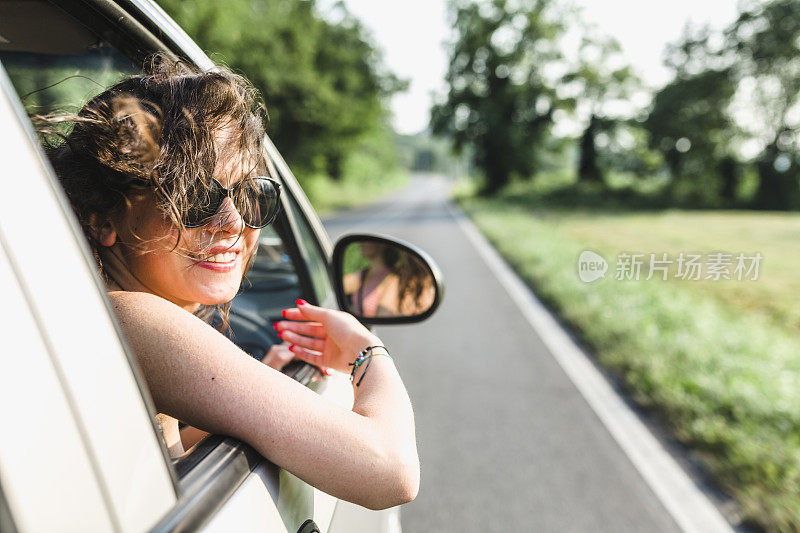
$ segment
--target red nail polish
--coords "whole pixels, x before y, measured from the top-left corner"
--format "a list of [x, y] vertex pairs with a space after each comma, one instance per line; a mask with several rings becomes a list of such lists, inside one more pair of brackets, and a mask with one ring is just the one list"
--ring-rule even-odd
[[302, 299], [297, 299], [296, 302], [297, 305], [306, 305], [309, 303]]
[[289, 344], [291, 345], [287, 348], [291, 351], [294, 352], [295, 345], [294, 344]]
[[285, 319], [286, 318], [286, 314], [287, 310], [285, 309], [283, 310], [282, 311], [282, 315]]
[[279, 331], [279, 329], [277, 323], [273, 323], [273, 328], [278, 331]]

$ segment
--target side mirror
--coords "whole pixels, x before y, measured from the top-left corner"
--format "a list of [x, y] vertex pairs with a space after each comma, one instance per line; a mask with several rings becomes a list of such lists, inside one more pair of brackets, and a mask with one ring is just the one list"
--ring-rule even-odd
[[399, 324], [420, 322], [431, 316], [440, 303], [444, 293], [443, 279], [439, 267], [427, 253], [412, 245], [393, 238], [374, 234], [350, 234], [342, 237], [335, 245], [332, 259], [333, 277], [337, 298], [340, 308], [352, 314], [364, 324]]

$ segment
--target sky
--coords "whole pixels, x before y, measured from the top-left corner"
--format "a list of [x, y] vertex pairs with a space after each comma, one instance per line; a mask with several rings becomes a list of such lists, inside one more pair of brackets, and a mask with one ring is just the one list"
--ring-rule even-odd
[[[445, 92], [444, 78], [447, 67], [447, 53], [444, 44], [450, 37], [451, 29], [447, 21], [444, 0], [405, 0], [401, 2], [385, 0], [344, 0], [345, 5], [371, 32], [372, 40], [383, 52], [384, 62], [388, 69], [410, 82], [409, 90], [394, 97], [391, 103], [394, 128], [401, 133], [409, 134], [418, 132], [427, 126], [433, 94]], [[672, 0], [668, 2], [633, 0], [573, 0], [583, 11], [583, 19], [603, 33], [618, 39], [629, 62], [649, 86], [657, 87], [669, 80], [669, 72], [663, 65], [662, 55], [666, 44], [678, 40], [687, 21], [697, 24], [708, 24], [716, 28], [723, 28], [735, 19], [737, 12], [737, 0]], [[331, 4], [333, 0], [322, 0], [321, 5]]]

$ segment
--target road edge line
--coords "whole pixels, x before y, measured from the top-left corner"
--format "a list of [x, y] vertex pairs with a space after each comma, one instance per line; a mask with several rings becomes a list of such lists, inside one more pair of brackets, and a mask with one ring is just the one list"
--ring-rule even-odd
[[734, 532], [733, 528], [717, 509], [608, 382], [589, 357], [570, 337], [528, 286], [513, 270], [460, 208], [451, 202], [446, 202], [446, 207], [471, 242], [558, 363], [576, 387], [682, 531], [689, 533]]

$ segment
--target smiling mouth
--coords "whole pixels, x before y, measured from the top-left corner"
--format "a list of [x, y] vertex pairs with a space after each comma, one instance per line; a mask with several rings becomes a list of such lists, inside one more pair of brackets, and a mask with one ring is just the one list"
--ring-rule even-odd
[[194, 258], [199, 262], [221, 263], [222, 264], [229, 263], [233, 263], [236, 259], [238, 255], [238, 252], [225, 252], [205, 257], [199, 256]]
[[229, 263], [235, 261], [238, 254], [237, 252], [224, 252], [208, 257], [204, 259], [205, 262], [222, 263]]

